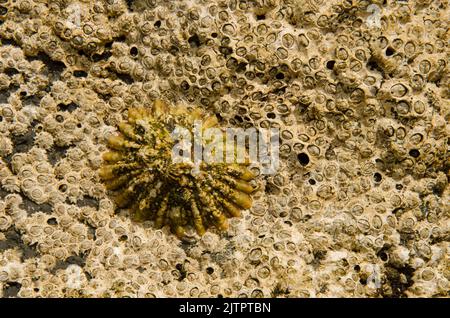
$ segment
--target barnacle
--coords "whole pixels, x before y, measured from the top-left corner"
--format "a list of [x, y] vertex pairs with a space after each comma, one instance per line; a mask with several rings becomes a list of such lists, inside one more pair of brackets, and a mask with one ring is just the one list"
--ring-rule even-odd
[[183, 127], [192, 132], [196, 121], [203, 118], [203, 128], [210, 128], [217, 125], [217, 117], [207, 116], [199, 109], [191, 110], [183, 106], [170, 107], [160, 100], [156, 100], [151, 108], [129, 108], [127, 121], [118, 124], [119, 135], [111, 136], [108, 140], [109, 151], [103, 154], [104, 164], [100, 169], [99, 174], [107, 189], [113, 191], [116, 204], [120, 207], [129, 207], [136, 220], [154, 220], [157, 228], [167, 224], [178, 237], [184, 237], [186, 226], [193, 226], [199, 235], [203, 235], [208, 227], [213, 226], [223, 231], [228, 228], [228, 217], [239, 217], [242, 210], [250, 208], [252, 203], [250, 195], [254, 190], [250, 182], [254, 177], [247, 167], [233, 159], [231, 163], [216, 162], [210, 163], [201, 162], [199, 170], [194, 172], [193, 162], [175, 162], [172, 157], [172, 151], [177, 141], [170, 133], [177, 127]]

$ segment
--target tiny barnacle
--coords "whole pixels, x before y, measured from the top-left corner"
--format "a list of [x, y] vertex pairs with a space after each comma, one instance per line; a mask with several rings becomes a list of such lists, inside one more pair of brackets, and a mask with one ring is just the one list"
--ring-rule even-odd
[[[99, 172], [99, 176], [104, 182], [107, 189], [112, 191], [115, 203], [120, 207], [129, 208], [133, 213], [134, 219], [138, 221], [153, 220], [158, 228], [168, 225], [179, 238], [185, 237], [187, 227], [193, 226], [199, 235], [203, 235], [208, 227], [214, 226], [220, 230], [226, 230], [228, 226], [228, 218], [241, 216], [241, 210], [250, 208], [252, 204], [250, 195], [254, 190], [250, 182], [255, 177], [245, 164], [234, 160], [230, 163], [218, 162], [207, 163], [203, 161], [199, 164], [199, 171], [194, 171], [192, 162], [173, 161], [173, 149], [177, 141], [172, 133], [176, 127], [184, 127], [192, 133], [196, 122], [202, 121], [202, 129], [218, 126], [216, 116], [208, 116], [198, 108], [189, 109], [183, 106], [170, 107], [161, 100], [156, 100], [151, 108], [132, 108], [128, 110], [128, 119], [118, 124], [119, 134], [110, 137], [107, 142], [109, 150], [103, 154], [104, 163]], [[195, 147], [191, 143], [188, 147]]]

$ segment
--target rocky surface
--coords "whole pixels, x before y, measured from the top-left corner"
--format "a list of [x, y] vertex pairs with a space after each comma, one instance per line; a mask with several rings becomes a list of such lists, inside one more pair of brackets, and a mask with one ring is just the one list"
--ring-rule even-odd
[[[264, 297], [448, 297], [450, 270], [448, 254], [449, 244], [449, 58], [448, 1], [444, 0], [360, 0], [216, 0], [139, 0], [133, 1], [111, 0], [82, 1], [0, 0], [0, 294], [4, 297]], [[128, 108], [151, 105], [158, 98], [170, 104], [194, 104], [218, 118], [221, 127], [275, 127], [281, 129], [280, 167], [276, 175], [258, 175], [253, 207], [243, 213], [243, 218], [231, 218], [228, 232], [211, 231], [189, 243], [178, 240], [167, 228], [156, 230], [151, 222], [134, 223], [126, 210], [118, 209], [98, 177], [102, 154], [106, 149], [106, 139], [116, 131], [116, 124], [126, 118]]]

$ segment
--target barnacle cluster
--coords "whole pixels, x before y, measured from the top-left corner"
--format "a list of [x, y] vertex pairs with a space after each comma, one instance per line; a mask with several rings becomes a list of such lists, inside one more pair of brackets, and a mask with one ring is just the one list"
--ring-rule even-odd
[[[85, 0], [1, 0], [0, 5], [0, 295], [7, 297], [125, 297], [218, 297], [441, 297], [448, 296], [450, 274], [449, 255], [449, 53], [448, 0], [397, 1], [393, 0]], [[147, 171], [135, 177], [105, 167], [136, 162], [145, 168], [137, 152], [122, 146], [115, 152], [126, 157], [123, 161], [105, 163], [102, 157], [117, 142], [136, 142], [119, 129], [125, 124], [138, 128], [128, 117], [146, 107], [141, 122], [150, 124], [155, 116], [151, 108], [155, 100], [164, 100], [168, 105], [188, 105], [187, 117], [196, 109], [219, 120], [218, 127], [280, 129], [280, 165], [275, 174], [265, 175], [255, 166], [251, 207], [239, 218], [228, 218], [228, 230], [220, 235], [212, 231], [182, 242], [169, 232], [181, 225], [190, 239], [190, 228], [196, 228], [190, 204], [183, 204], [184, 213], [166, 211], [163, 229], [155, 228], [154, 221], [134, 222], [128, 213], [138, 209], [117, 209], [116, 196], [152, 175]], [[220, 201], [234, 202], [231, 195], [205, 190], [221, 178], [217, 174], [200, 189], [217, 195], [213, 202], [221, 213], [229, 213]], [[151, 199], [150, 187], [126, 195], [135, 203]], [[119, 179], [128, 181], [116, 191], [109, 192], [104, 185]], [[205, 217], [212, 206], [192, 191]], [[177, 107], [170, 106], [163, 118], [175, 116]], [[202, 221], [203, 227], [220, 224], [212, 220]], [[102, 181], [98, 172], [115, 178]], [[152, 208], [143, 216], [152, 219]], [[158, 195], [155, 206], [164, 198]]]
[[[169, 223], [173, 232], [180, 237], [185, 236], [185, 225], [193, 225], [199, 235], [203, 235], [207, 227], [213, 225], [225, 231], [228, 227], [227, 217], [240, 217], [240, 210], [251, 208], [251, 199], [249, 195], [253, 192], [253, 186], [249, 183], [254, 177], [251, 171], [236, 162], [229, 164], [222, 162], [202, 163], [199, 172], [194, 170], [194, 163], [174, 162], [173, 153], [176, 141], [171, 135], [171, 129], [178, 127], [194, 129], [195, 121], [204, 120], [201, 130], [213, 127], [217, 124], [216, 116], [205, 117], [202, 111], [198, 110], [189, 111], [184, 107], [170, 108], [161, 100], [156, 100], [151, 110], [144, 107], [128, 109], [128, 120], [118, 125], [121, 135], [109, 137], [108, 146], [114, 150], [104, 153], [103, 157], [107, 163], [101, 169], [99, 173], [102, 179], [106, 180], [106, 188], [118, 192], [115, 198], [116, 203], [121, 207], [131, 206], [137, 219], [145, 220], [150, 219], [155, 221], [157, 228]], [[209, 143], [198, 145], [204, 147]]]

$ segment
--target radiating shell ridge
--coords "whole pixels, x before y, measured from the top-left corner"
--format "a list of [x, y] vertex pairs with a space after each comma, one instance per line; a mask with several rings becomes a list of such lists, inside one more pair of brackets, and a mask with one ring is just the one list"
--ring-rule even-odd
[[182, 239], [185, 235], [187, 227], [193, 226], [199, 235], [203, 235], [208, 228], [213, 226], [223, 231], [228, 228], [228, 218], [241, 216], [241, 210], [250, 208], [252, 204], [250, 194], [254, 191], [250, 181], [255, 177], [244, 164], [232, 163], [207, 163], [202, 162], [199, 173], [193, 173], [192, 165], [185, 163], [174, 163], [172, 159], [172, 150], [175, 143], [171, 136], [171, 132], [177, 125], [192, 130], [196, 120], [203, 120], [203, 129], [217, 126], [217, 117], [207, 116], [199, 109], [189, 109], [180, 106], [170, 107], [158, 99], [151, 108], [131, 108], [128, 112], [128, 120], [118, 124], [119, 134], [108, 139], [108, 151], [103, 154], [104, 163], [99, 172], [100, 177], [104, 182], [107, 189], [113, 191], [115, 203], [122, 208], [129, 208], [133, 213], [134, 218], [139, 221], [153, 220], [158, 228], [169, 225], [172, 232]]

